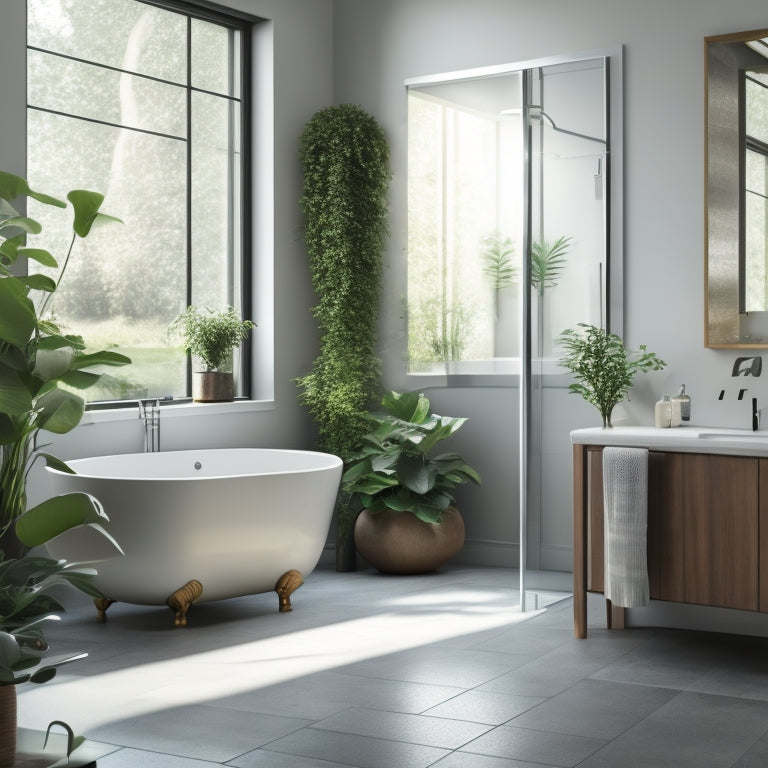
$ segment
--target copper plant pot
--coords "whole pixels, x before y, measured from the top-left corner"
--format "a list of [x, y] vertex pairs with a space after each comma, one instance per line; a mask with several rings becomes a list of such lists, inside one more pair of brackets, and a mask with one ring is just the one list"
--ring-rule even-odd
[[401, 574], [414, 574], [434, 571], [457, 553], [463, 545], [465, 536], [464, 522], [457, 508], [451, 506], [443, 515], [441, 523], [426, 523], [409, 512], [399, 512], [388, 510], [374, 514], [364, 509], [357, 518], [354, 531], [355, 543], [360, 554], [373, 566], [382, 573]]
[[202, 371], [193, 373], [192, 392], [193, 402], [227, 402], [234, 400], [234, 391], [233, 374], [229, 372], [209, 371]]

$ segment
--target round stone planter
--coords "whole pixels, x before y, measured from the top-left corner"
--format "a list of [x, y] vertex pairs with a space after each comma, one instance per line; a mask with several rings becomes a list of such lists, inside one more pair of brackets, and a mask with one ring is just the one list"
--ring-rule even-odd
[[354, 540], [359, 553], [374, 567], [382, 573], [399, 574], [414, 574], [431, 572], [437, 569], [457, 553], [464, 543], [465, 532], [463, 520], [457, 508], [451, 507], [443, 515], [442, 523], [436, 524], [426, 523], [408, 512], [397, 512], [389, 510], [375, 514], [363, 509], [356, 521], [354, 531]]
[[233, 373], [229, 372], [209, 371], [199, 371], [193, 373], [192, 392], [193, 402], [228, 402], [234, 399]]

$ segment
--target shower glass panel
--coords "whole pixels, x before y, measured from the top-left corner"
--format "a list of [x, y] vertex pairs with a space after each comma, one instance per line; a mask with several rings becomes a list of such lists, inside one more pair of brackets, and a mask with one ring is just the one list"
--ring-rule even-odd
[[526, 558], [529, 569], [555, 569], [557, 556], [549, 551], [557, 546], [557, 533], [571, 514], [570, 499], [557, 498], [558, 484], [547, 481], [550, 465], [558, 447], [546, 428], [549, 399], [556, 393], [548, 379], [559, 352], [555, 341], [561, 332], [582, 322], [603, 327], [606, 321], [606, 285], [608, 250], [607, 195], [607, 67], [603, 58], [532, 68], [526, 71], [530, 189], [530, 378], [527, 389], [528, 440], [521, 452], [527, 465], [527, 515]]
[[[537, 570], [569, 570], [570, 539], [559, 541], [563, 530], [570, 531], [571, 499], [562, 497], [562, 483], [548, 482], [550, 472], [562, 472], [562, 434], [547, 428], [545, 417], [556, 397], [559, 404], [568, 381], [558, 364], [557, 338], [562, 331], [583, 322], [608, 328], [608, 281], [621, 276], [619, 247], [613, 277], [608, 274], [611, 155], [608, 150], [610, 54], [570, 59], [564, 58], [408, 80], [408, 370], [411, 375], [436, 377], [449, 386], [508, 387], [511, 407], [520, 415], [519, 436], [510, 435], [510, 460], [519, 460], [519, 497], [508, 512], [519, 520], [520, 561]], [[616, 312], [610, 329], [620, 333], [620, 312]], [[620, 217], [612, 240], [620, 245]], [[620, 193], [612, 192], [619, 215]], [[525, 568], [521, 570], [521, 591], [525, 590]]]

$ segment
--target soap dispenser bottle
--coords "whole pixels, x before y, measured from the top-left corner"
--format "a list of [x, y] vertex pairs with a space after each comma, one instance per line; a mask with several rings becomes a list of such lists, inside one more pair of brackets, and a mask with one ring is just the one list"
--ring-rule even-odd
[[682, 383], [680, 391], [676, 397], [672, 400], [678, 401], [681, 409], [681, 418], [682, 422], [690, 422], [691, 404], [691, 398], [686, 392], [686, 385]]
[[668, 428], [671, 426], [672, 416], [672, 405], [670, 395], [663, 395], [662, 399], [655, 404], [655, 428]]

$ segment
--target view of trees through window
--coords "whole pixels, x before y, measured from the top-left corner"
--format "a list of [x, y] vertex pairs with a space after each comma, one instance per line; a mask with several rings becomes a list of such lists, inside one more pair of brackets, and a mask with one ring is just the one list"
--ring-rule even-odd
[[[221, 310], [232, 304], [243, 312], [241, 276], [243, 255], [241, 203], [242, 172], [240, 56], [245, 36], [237, 23], [199, 18], [138, 0], [28, 0], [28, 97], [27, 176], [32, 187], [63, 198], [71, 188], [91, 189], [106, 196], [101, 210], [125, 222], [102, 227], [77, 244], [52, 308], [61, 327], [82, 335], [90, 348], [116, 347], [134, 362], [109, 379], [105, 388], [88, 394], [92, 400], [135, 399], [139, 397], [187, 397], [187, 361], [179, 339], [168, 339], [168, 326], [189, 303]], [[45, 224], [41, 243], [61, 261], [69, 245], [72, 225], [67, 212], [30, 206], [30, 214]]]

